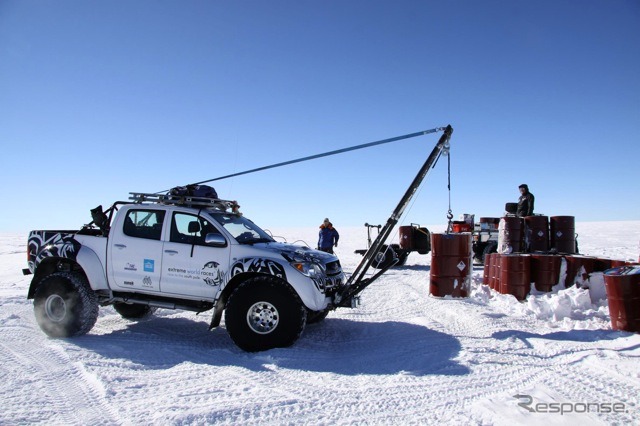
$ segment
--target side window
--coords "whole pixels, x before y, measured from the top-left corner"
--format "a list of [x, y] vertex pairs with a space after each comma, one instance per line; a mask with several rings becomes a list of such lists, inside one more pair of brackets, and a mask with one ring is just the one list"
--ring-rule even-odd
[[211, 222], [204, 218], [189, 214], [181, 213], [174, 213], [171, 229], [170, 242], [190, 244], [205, 245], [205, 238], [208, 233], [220, 233]]
[[130, 210], [125, 218], [123, 229], [124, 234], [131, 237], [159, 240], [161, 239], [162, 227], [165, 214], [165, 211], [159, 210], [137, 210]]

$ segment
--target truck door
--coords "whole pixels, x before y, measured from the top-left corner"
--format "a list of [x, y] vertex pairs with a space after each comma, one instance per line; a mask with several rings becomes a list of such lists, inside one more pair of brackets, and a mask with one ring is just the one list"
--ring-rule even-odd
[[114, 290], [118, 288], [132, 291], [136, 290], [158, 292], [160, 288], [160, 281], [163, 243], [162, 234], [165, 214], [165, 210], [157, 210], [141, 208], [126, 211], [124, 221], [120, 222], [118, 229], [112, 229], [109, 250], [109, 255], [111, 282], [115, 284]]
[[223, 236], [211, 221], [205, 217], [181, 212], [174, 212], [171, 219], [169, 238], [165, 242], [163, 251], [161, 292], [169, 296], [183, 296], [211, 300], [215, 298], [217, 294], [227, 281], [230, 251], [227, 243], [224, 247], [214, 247], [205, 243], [206, 234], [213, 233]]

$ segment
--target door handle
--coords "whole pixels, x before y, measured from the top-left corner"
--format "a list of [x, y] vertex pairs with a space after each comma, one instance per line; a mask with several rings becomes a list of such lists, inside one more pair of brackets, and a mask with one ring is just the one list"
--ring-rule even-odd
[[178, 251], [172, 250], [164, 250], [165, 253], [172, 255], [178, 254]]
[[115, 247], [120, 249], [125, 248], [126, 248], [126, 245], [122, 244], [114, 244]]

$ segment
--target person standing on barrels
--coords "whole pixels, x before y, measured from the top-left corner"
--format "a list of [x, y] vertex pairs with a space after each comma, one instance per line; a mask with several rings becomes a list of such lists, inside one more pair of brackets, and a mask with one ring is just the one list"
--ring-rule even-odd
[[339, 234], [327, 217], [325, 218], [322, 225], [320, 227], [318, 245], [318, 249], [325, 252], [333, 254], [333, 246], [337, 247], [339, 238]]
[[521, 195], [518, 201], [517, 210], [516, 214], [520, 217], [532, 216], [534, 209], [534, 202], [535, 198], [533, 194], [530, 192], [527, 184], [520, 184], [519, 188]]

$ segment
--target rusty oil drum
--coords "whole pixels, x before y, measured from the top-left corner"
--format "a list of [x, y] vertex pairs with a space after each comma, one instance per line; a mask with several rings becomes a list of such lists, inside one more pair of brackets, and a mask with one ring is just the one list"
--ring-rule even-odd
[[553, 287], [559, 283], [561, 267], [563, 256], [544, 254], [531, 254], [531, 281], [537, 291], [544, 292], [551, 292]]
[[525, 232], [526, 251], [530, 253], [541, 252], [547, 252], [549, 249], [549, 220], [547, 216], [528, 216], [524, 218]]
[[437, 297], [443, 297], [447, 296], [458, 297], [469, 297], [472, 265], [472, 233], [431, 233], [431, 254], [432, 252], [430, 271], [430, 295]]
[[609, 308], [612, 328], [616, 330], [620, 330], [632, 332], [640, 332], [640, 266], [626, 266], [615, 268], [605, 271], [604, 275], [605, 281], [605, 286]]
[[500, 259], [501, 255], [497, 253], [493, 253], [492, 261], [490, 271], [489, 285], [491, 289], [500, 292]]
[[524, 247], [524, 222], [522, 218], [515, 216], [506, 216], [501, 219], [498, 240], [498, 252], [503, 254], [518, 253], [522, 252]]
[[571, 254], [576, 254], [575, 231], [575, 216], [552, 216], [550, 219], [550, 249], [557, 251], [558, 253]]
[[567, 264], [567, 271], [565, 283], [566, 288], [573, 286], [578, 281], [584, 281], [589, 279], [590, 274], [594, 272], [596, 263], [596, 258], [582, 255], [566, 255], [564, 257]]
[[625, 266], [633, 266], [640, 265], [640, 262], [636, 262], [624, 260], [612, 260], [611, 263], [611, 267], [613, 268]]
[[[613, 264], [613, 260], [608, 258], [596, 258], [594, 264], [594, 272], [603, 272], [614, 267]], [[623, 265], [618, 265], [621, 266]]]
[[509, 254], [500, 256], [500, 293], [505, 294], [510, 294], [516, 297], [517, 300], [525, 300], [530, 291], [531, 278], [530, 255], [524, 254]]
[[486, 255], [485, 254], [485, 259], [483, 271], [483, 284], [486, 285], [490, 285], [491, 273], [492, 264], [493, 264], [494, 253], [490, 253]]
[[500, 276], [499, 278], [500, 264], [500, 254], [496, 253], [490, 253], [485, 256], [485, 259], [483, 275], [483, 284], [487, 285], [492, 289], [498, 290], [499, 288]]
[[412, 226], [403, 226], [399, 227], [399, 245], [402, 250], [411, 251], [416, 251], [420, 254], [427, 254], [430, 250], [430, 234], [427, 228], [415, 226], [411, 225]]

